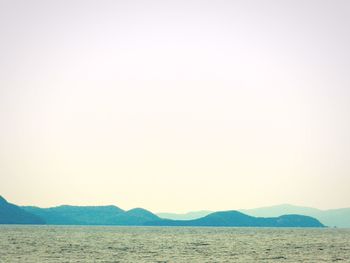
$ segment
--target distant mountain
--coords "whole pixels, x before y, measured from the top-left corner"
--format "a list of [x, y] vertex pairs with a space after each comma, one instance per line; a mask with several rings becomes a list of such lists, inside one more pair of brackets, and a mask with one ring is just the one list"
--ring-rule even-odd
[[274, 217], [287, 214], [297, 214], [309, 216], [317, 218], [321, 222], [325, 225], [331, 227], [350, 228], [350, 208], [323, 210], [308, 207], [296, 206], [288, 204], [281, 205], [273, 206], [253, 209], [239, 210], [240, 211], [247, 214], [252, 216], [265, 217]]
[[50, 208], [43, 208], [27, 206], [28, 207], [22, 207], [23, 209], [44, 219], [48, 224], [63, 225], [112, 225], [116, 223], [116, 218], [120, 213], [124, 213], [123, 210], [115, 206], [77, 206], [64, 205]]
[[274, 217], [286, 214], [301, 214], [305, 215], [318, 213], [322, 211], [321, 210], [314, 208], [308, 207], [296, 206], [288, 204], [283, 204], [279, 205], [266, 207], [262, 207], [253, 209], [244, 209], [238, 210], [244, 213], [246, 213], [253, 216], [260, 216], [264, 217], [265, 216], [269, 216]]
[[135, 208], [118, 215], [116, 218], [116, 225], [142, 225], [149, 221], [159, 220], [160, 218], [156, 215], [149, 211], [141, 208]]
[[213, 213], [213, 211], [204, 210], [202, 211], [195, 211], [181, 214], [171, 213], [157, 213], [158, 216], [164, 219], [181, 220], [188, 220], [197, 219], [205, 216], [211, 213]]
[[33, 214], [28, 212], [13, 204], [9, 203], [1, 196], [0, 197], [0, 224], [45, 224], [45, 221], [41, 218]]
[[298, 215], [286, 215], [278, 217], [265, 218], [253, 217], [242, 213], [237, 211], [222, 211], [212, 213], [202, 218], [191, 220], [175, 220], [163, 219], [155, 221], [147, 222], [146, 221], [146, 225], [155, 226], [205, 226], [228, 227], [325, 227], [316, 219], [311, 217]]
[[147, 221], [156, 220], [160, 218], [145, 209], [137, 208], [127, 211], [125, 211], [116, 206], [72, 206], [65, 205], [51, 208], [26, 207], [23, 207], [23, 209], [36, 215], [44, 219], [48, 224], [61, 225], [141, 225]]
[[322, 227], [324, 223], [327, 226], [350, 227], [350, 208], [327, 210], [322, 210], [306, 207], [301, 207], [290, 205], [283, 205], [236, 211], [225, 211], [219, 212], [201, 211], [191, 212], [184, 214], [161, 213], [157, 215], [149, 211], [142, 208], [136, 208], [126, 211], [114, 205], [104, 206], [78, 206], [64, 205], [48, 208], [43, 208], [32, 206], [26, 206], [20, 207], [8, 202], [0, 195], [0, 224], [39, 224], [62, 225], [130, 225], [140, 226], [144, 225], [155, 226], [221, 226], [246, 227], [250, 226], [261, 227]]

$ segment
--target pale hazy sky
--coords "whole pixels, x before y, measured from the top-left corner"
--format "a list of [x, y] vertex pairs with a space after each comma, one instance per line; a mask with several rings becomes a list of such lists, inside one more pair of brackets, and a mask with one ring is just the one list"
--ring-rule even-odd
[[144, 207], [156, 212], [169, 211], [178, 212], [201, 209], [217, 210], [247, 208], [284, 203], [329, 208], [350, 207], [350, 0], [312, 0], [170, 1], [94, 1], [0, 0], [0, 194], [12, 202], [25, 205], [51, 206], [61, 204], [89, 205], [114, 204], [123, 208]]

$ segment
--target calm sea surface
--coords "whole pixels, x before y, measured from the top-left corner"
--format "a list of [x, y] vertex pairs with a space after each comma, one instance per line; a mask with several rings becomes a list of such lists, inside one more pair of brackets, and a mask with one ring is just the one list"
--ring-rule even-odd
[[33, 262], [37, 263], [44, 262], [350, 262], [350, 229], [304, 229], [242, 228], [190, 228], [162, 227], [98, 227], [22, 226], [0, 226], [0, 262]]

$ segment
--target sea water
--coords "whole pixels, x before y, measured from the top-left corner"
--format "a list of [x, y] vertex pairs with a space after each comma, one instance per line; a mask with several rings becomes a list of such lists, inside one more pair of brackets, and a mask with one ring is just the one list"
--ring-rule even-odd
[[43, 262], [160, 262], [318, 262], [350, 262], [350, 229], [320, 229], [270, 228], [219, 228], [209, 227], [205, 228], [193, 227], [136, 227], [50, 226], [20, 226], [2, 225], [0, 229], [0, 262], [38, 263]]

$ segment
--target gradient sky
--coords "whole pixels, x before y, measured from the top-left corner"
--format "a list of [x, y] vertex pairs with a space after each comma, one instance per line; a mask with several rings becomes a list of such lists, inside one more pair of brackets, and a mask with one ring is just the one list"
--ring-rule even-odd
[[0, 0], [0, 194], [12, 202], [23, 205], [51, 206], [61, 204], [88, 205], [114, 204], [123, 208], [144, 207], [156, 212], [165, 211], [180, 212], [201, 209], [217, 210], [247, 208], [284, 203], [329, 208], [350, 207], [350, 0], [315, 0], [167, 1], [92, 1]]

